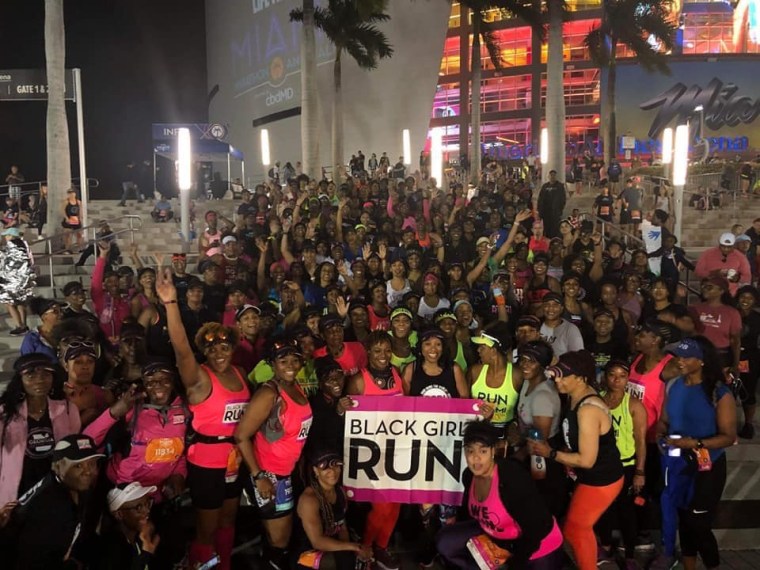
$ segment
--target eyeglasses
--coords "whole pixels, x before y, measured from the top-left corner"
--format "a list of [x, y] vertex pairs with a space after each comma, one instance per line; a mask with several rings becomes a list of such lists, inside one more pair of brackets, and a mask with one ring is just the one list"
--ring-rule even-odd
[[138, 513], [142, 513], [149, 512], [152, 507], [154, 503], [153, 498], [148, 498], [134, 506], [130, 507], [123, 507], [118, 510], [125, 511], [134, 511]]

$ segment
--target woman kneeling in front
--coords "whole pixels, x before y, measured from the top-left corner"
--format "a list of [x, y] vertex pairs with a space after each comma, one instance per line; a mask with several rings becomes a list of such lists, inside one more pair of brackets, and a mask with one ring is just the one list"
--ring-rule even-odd
[[468, 470], [463, 473], [464, 490], [463, 513], [468, 519], [443, 528], [436, 537], [437, 551], [447, 563], [458, 568], [469, 569], [478, 567], [470, 552], [496, 551], [502, 564], [505, 558], [509, 568], [522, 568], [530, 570], [553, 570], [562, 568], [562, 535], [557, 524], [537, 490], [529, 472], [519, 463], [511, 459], [494, 458], [498, 436], [493, 427], [483, 422], [471, 422], [464, 431], [464, 447]]

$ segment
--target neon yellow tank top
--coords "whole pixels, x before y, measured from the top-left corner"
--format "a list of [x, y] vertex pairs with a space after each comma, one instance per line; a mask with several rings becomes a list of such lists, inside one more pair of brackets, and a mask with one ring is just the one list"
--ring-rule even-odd
[[457, 350], [456, 355], [453, 361], [458, 364], [464, 373], [466, 373], [468, 366], [467, 360], [465, 359], [464, 354], [463, 346], [461, 342], [457, 340]]
[[620, 455], [623, 466], [629, 466], [635, 464], [635, 445], [633, 421], [630, 409], [630, 394], [626, 392], [620, 404], [615, 408], [610, 410], [610, 414], [616, 442]]
[[483, 365], [479, 375], [472, 387], [472, 398], [483, 400], [493, 405], [495, 409], [491, 422], [494, 426], [503, 427], [515, 418], [516, 405], [518, 400], [518, 392], [514, 389], [512, 375], [513, 363], [507, 363], [506, 373], [501, 386], [493, 388], [487, 385], [487, 381], [488, 365]]
[[[391, 365], [394, 366], [401, 374], [406, 365], [416, 360], [416, 357], [414, 349], [417, 345], [418, 341], [418, 335], [416, 331], [412, 331], [408, 338], [411, 349], [410, 354], [405, 357], [398, 356], [394, 353], [392, 353], [391, 360]], [[391, 330], [387, 334], [392, 335]]]

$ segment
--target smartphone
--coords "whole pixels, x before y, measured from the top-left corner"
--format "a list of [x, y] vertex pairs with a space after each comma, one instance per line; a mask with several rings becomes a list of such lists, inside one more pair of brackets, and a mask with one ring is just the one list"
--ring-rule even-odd
[[210, 559], [206, 562], [198, 567], [197, 570], [210, 570], [220, 564], [220, 555], [216, 555]]

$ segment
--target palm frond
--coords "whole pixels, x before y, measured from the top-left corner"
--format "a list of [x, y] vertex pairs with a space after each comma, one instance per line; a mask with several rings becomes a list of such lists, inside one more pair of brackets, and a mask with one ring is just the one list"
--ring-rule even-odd
[[489, 56], [494, 66], [498, 70], [502, 70], [505, 66], [505, 61], [502, 55], [493, 27], [487, 22], [481, 20], [480, 25], [480, 34], [484, 44], [489, 54]]
[[591, 60], [599, 67], [607, 67], [610, 63], [610, 51], [607, 42], [608, 36], [600, 25], [591, 30], [584, 39], [584, 45], [589, 51]]

